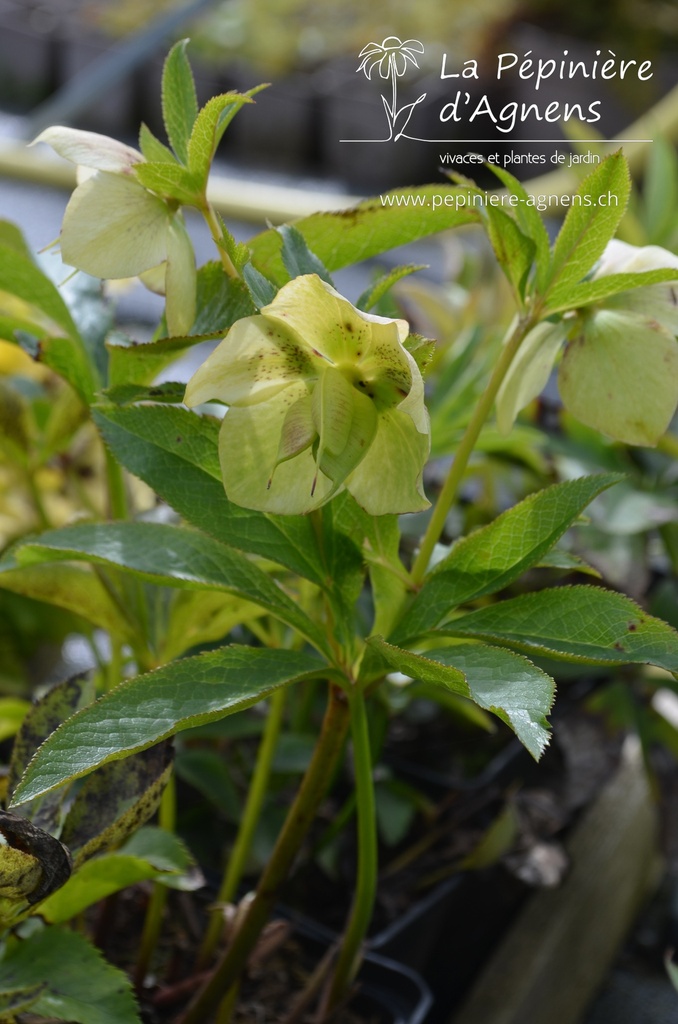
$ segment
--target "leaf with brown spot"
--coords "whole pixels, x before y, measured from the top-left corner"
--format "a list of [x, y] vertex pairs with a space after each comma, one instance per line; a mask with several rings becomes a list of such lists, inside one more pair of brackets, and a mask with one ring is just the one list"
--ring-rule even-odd
[[[57, 685], [35, 703], [28, 712], [16, 736], [10, 761], [7, 793], [9, 802], [20, 779], [39, 746], [56, 730], [58, 726], [74, 713], [92, 702], [94, 695], [94, 683], [85, 675], [77, 675]], [[22, 814], [36, 825], [49, 832], [53, 832], [58, 822], [60, 807], [66, 792], [62, 788], [22, 808]]]
[[91, 775], [78, 794], [64, 824], [62, 838], [72, 851], [76, 867], [99, 851], [117, 846], [146, 822], [156, 810], [172, 768], [173, 758], [173, 745], [171, 740], [167, 740], [133, 756], [104, 765]]

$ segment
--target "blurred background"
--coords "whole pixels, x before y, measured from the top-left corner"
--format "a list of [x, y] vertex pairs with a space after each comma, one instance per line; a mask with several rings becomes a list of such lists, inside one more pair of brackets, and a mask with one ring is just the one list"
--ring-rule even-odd
[[[479, 96], [486, 92], [497, 108], [510, 101], [586, 100], [601, 97], [603, 116], [595, 127], [609, 139], [668, 93], [678, 80], [678, 5], [669, 0], [489, 0], [450, 4], [444, 0], [376, 0], [368, 5], [361, 0], [173, 0], [0, 0], [0, 111], [22, 117], [21, 133], [28, 136], [47, 123], [65, 123], [134, 140], [141, 119], [160, 132], [159, 87], [163, 57], [172, 41], [188, 36], [200, 99], [231, 89], [245, 89], [266, 81], [273, 85], [258, 96], [255, 107], [236, 119], [223, 144], [223, 158], [238, 168], [311, 176], [360, 193], [439, 179], [439, 146], [402, 139], [392, 146], [346, 145], [339, 140], [380, 138], [385, 130], [381, 94], [391, 88], [375, 71], [371, 80], [357, 71], [362, 47], [390, 36], [423, 41], [425, 51], [399, 82], [399, 107], [426, 92], [427, 98], [411, 121], [411, 134], [429, 138], [458, 138], [503, 137], [485, 117], [468, 126], [438, 122], [439, 109], [456, 91], [457, 83], [440, 80], [442, 54], [449, 70], [472, 58], [478, 60], [480, 81], [463, 84]], [[508, 51], [560, 58], [564, 49], [575, 59], [592, 61], [597, 45], [621, 58], [653, 61], [652, 80], [545, 82], [536, 95], [532, 84], [513, 75], [498, 84], [494, 73], [497, 52]], [[511, 140], [560, 135], [561, 125], [529, 122], [511, 132]]]

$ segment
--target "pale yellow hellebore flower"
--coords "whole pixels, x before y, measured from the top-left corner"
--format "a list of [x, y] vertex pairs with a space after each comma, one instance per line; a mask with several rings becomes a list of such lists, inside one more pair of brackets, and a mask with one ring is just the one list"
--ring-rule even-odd
[[82, 167], [94, 171], [80, 180], [65, 210], [60, 237], [61, 256], [66, 264], [103, 279], [118, 279], [139, 276], [153, 290], [166, 295], [166, 316], [170, 335], [187, 334], [195, 319], [196, 273], [193, 249], [179, 209], [146, 188], [135, 178], [134, 167], [145, 160], [140, 152], [118, 141], [96, 133], [56, 126], [44, 130], [33, 142], [46, 142], [61, 156]]
[[558, 387], [565, 408], [583, 423], [619, 441], [634, 445], [655, 445], [669, 426], [678, 402], [678, 256], [658, 246], [637, 247], [614, 239], [608, 245], [592, 275], [593, 281], [615, 274], [633, 274], [662, 269], [675, 269], [677, 279], [621, 291], [556, 322], [542, 322], [529, 333], [518, 352], [497, 396], [497, 416], [499, 428], [507, 434], [520, 410], [541, 393], [549, 377], [561, 346], [566, 343], [558, 374]]
[[189, 382], [184, 401], [191, 407], [215, 398], [229, 407], [221, 427], [219, 447], [225, 490], [230, 500], [244, 507], [284, 514], [305, 513], [324, 504], [345, 487], [369, 514], [417, 512], [429, 506], [422, 487], [422, 474], [430, 446], [430, 430], [421, 372], [403, 344], [408, 334], [408, 323], [363, 313], [316, 275], [305, 275], [288, 282], [261, 314], [238, 321]]

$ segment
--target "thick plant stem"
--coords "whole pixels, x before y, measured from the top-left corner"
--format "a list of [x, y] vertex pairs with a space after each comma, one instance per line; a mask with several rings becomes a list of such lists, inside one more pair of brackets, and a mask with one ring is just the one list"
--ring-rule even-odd
[[238, 278], [239, 275], [228, 254], [223, 247], [223, 237], [222, 226], [217, 215], [211, 205], [207, 201], [201, 208], [201, 212], [210, 229], [211, 234], [219, 252], [222, 265], [227, 276], [233, 278]]
[[258, 753], [254, 773], [249, 788], [240, 826], [230, 855], [225, 873], [216, 899], [217, 907], [212, 913], [200, 950], [196, 967], [201, 970], [208, 964], [216, 949], [224, 924], [221, 907], [234, 899], [246, 865], [255, 829], [259, 820], [269, 781], [272, 763], [281, 726], [285, 704], [286, 690], [280, 687], [271, 697], [267, 721]]
[[350, 698], [351, 721], [357, 812], [358, 846], [357, 877], [352, 909], [343, 937], [329, 993], [328, 1010], [332, 1010], [343, 998], [356, 975], [362, 959], [362, 945], [372, 917], [377, 888], [378, 850], [374, 788], [370, 741], [364, 694], [361, 690], [357, 690]]
[[497, 394], [507, 372], [524, 338], [535, 322], [532, 318], [520, 317], [505, 344], [486, 388], [480, 398], [457, 449], [447, 478], [435, 504], [429, 523], [411, 572], [412, 583], [417, 586], [422, 582], [435, 546], [443, 532], [447, 516], [456, 498], [458, 490], [479, 436], [492, 409]]
[[222, 998], [239, 978], [273, 908], [281, 884], [285, 881], [330, 782], [342, 750], [349, 722], [349, 705], [344, 693], [338, 686], [331, 683], [328, 704], [320, 734], [314, 753], [299, 790], [290, 808], [270, 859], [261, 877], [255, 894], [232, 942], [217, 966], [209, 981], [181, 1019], [181, 1024], [204, 1024]]

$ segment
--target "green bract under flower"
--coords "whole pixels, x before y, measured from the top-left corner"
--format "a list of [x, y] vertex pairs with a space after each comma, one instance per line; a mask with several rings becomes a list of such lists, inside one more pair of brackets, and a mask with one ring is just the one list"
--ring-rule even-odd
[[49, 127], [38, 136], [34, 142], [46, 142], [61, 156], [91, 171], [77, 186], [66, 208], [60, 236], [61, 255], [65, 263], [101, 279], [117, 279], [138, 276], [153, 290], [166, 295], [166, 316], [170, 333], [176, 335], [188, 333], [195, 319], [196, 275], [193, 249], [180, 212], [162, 198], [144, 187], [135, 177], [134, 168], [145, 160], [139, 152], [113, 139], [94, 133], [63, 127]]
[[362, 313], [315, 274], [292, 279], [258, 315], [239, 320], [188, 383], [184, 402], [191, 407], [215, 398], [229, 406], [220, 431], [220, 458], [227, 497], [241, 506], [274, 513], [299, 514], [319, 507], [345, 487], [370, 514], [416, 512], [429, 506], [422, 489], [422, 474], [430, 446], [429, 418], [424, 403], [424, 383], [415, 361], [402, 345], [409, 331], [406, 322]]

